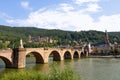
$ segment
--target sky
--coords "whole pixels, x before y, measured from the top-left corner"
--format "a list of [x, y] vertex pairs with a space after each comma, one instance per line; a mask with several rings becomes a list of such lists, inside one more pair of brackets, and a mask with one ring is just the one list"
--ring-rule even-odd
[[108, 31], [120, 31], [120, 0], [0, 0], [0, 25], [4, 25], [16, 27], [34, 27], [48, 29], [58, 29], [70, 31], [92, 30], [103, 31], [107, 30]]

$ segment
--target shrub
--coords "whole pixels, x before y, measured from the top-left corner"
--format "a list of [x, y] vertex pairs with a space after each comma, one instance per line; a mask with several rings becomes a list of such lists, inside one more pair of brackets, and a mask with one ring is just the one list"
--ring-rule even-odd
[[12, 72], [8, 73], [4, 75], [3, 76], [0, 80], [80, 80], [80, 77], [76, 76], [75, 72], [69, 67], [68, 66], [66, 67], [62, 70], [61, 70], [57, 67], [55, 66], [57, 65], [52, 65], [50, 70], [49, 70], [48, 74], [44, 74], [40, 72], [31, 70], [27, 71]]

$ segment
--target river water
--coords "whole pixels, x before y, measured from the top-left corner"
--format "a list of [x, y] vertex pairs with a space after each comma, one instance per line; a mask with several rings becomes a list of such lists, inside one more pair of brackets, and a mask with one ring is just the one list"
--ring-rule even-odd
[[[66, 60], [62, 61], [58, 61], [56, 62], [59, 67], [61, 68], [65, 66], [65, 65], [69, 65], [76, 73], [78, 75], [81, 77], [81, 80], [120, 80], [120, 59], [118, 58], [82, 58], [80, 59]], [[22, 70], [31, 69], [38, 71], [47, 72], [50, 67], [51, 64], [53, 64], [55, 63], [51, 60], [53, 59], [50, 59], [48, 64], [35, 64], [35, 60], [34, 57], [28, 57], [26, 63], [27, 65], [25, 69], [8, 69], [4, 68], [5, 65], [3, 61], [1, 59], [0, 62], [0, 75], [2, 74], [6, 74], [8, 72], [18, 71]]]

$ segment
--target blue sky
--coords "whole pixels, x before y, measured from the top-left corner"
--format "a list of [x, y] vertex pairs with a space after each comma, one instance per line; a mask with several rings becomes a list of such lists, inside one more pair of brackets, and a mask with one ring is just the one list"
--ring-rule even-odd
[[17, 26], [22, 26], [35, 27], [49, 29], [58, 29], [74, 31], [88, 30], [92, 30], [105, 31], [106, 28], [109, 31], [120, 31], [120, 4], [119, 6], [120, 0], [0, 0], [0, 25]]

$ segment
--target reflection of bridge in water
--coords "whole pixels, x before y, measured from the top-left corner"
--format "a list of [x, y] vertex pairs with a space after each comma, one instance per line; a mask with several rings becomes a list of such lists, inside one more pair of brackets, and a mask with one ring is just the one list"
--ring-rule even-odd
[[52, 53], [53, 59], [55, 61], [61, 61], [65, 59], [67, 59], [80, 58], [80, 56], [81, 56], [83, 52], [79, 49], [67, 48], [18, 48], [14, 49], [4, 50], [0, 51], [0, 57], [4, 62], [6, 67], [9, 68], [24, 68], [26, 65], [26, 55], [30, 54], [32, 53], [36, 59], [36, 63], [48, 63], [49, 57]]

